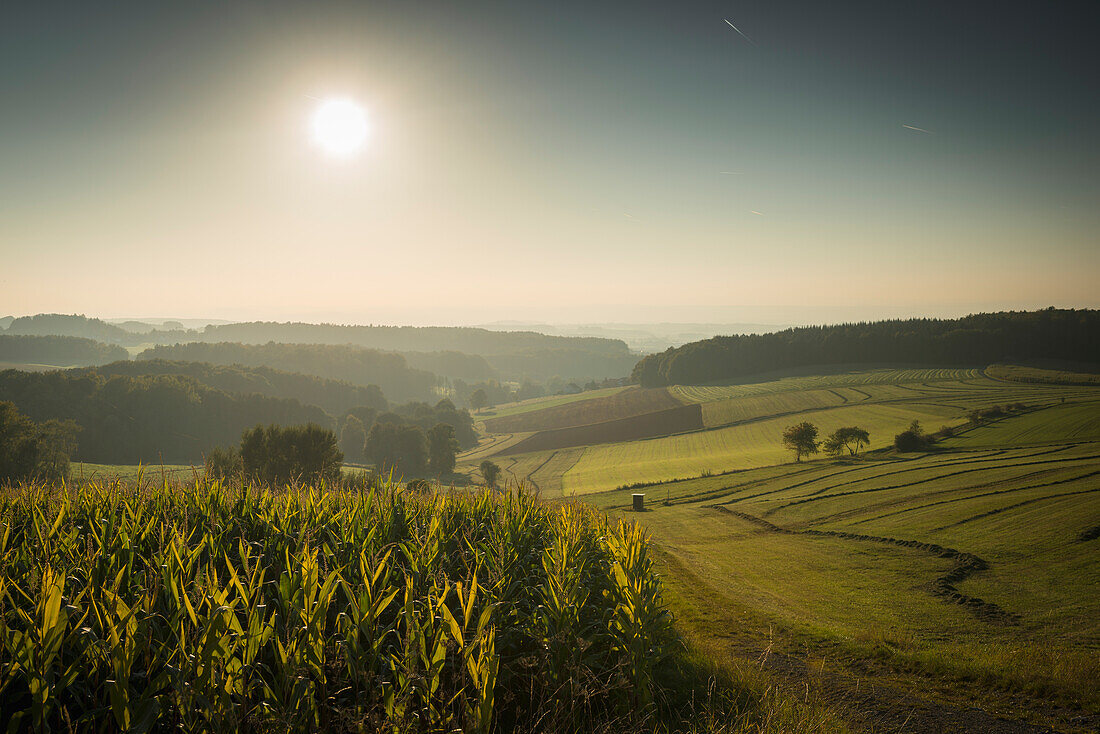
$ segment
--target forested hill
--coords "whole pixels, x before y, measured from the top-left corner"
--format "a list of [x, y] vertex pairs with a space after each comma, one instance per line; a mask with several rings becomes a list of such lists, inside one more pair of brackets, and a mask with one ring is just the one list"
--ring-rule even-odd
[[176, 362], [157, 359], [144, 359], [133, 361], [119, 361], [96, 368], [94, 372], [105, 377], [122, 376], [180, 375], [193, 378], [203, 385], [229, 393], [254, 394], [297, 400], [304, 404], [319, 406], [331, 415], [340, 416], [350, 409], [358, 407], [368, 407], [380, 412], [388, 410], [389, 404], [381, 389], [376, 385], [361, 386], [348, 382], [310, 375], [287, 372], [263, 366], [219, 365], [197, 362]]
[[125, 349], [118, 346], [105, 344], [91, 339], [68, 336], [4, 335], [0, 336], [0, 362], [56, 366], [60, 367], [97, 365], [117, 360], [127, 359], [128, 355]]
[[192, 378], [176, 375], [106, 377], [80, 370], [37, 373], [9, 370], [0, 372], [0, 401], [9, 401], [33, 420], [72, 419], [81, 427], [73, 460], [115, 464], [200, 462], [212, 448], [237, 444], [244, 429], [259, 423], [293, 425], [314, 422], [330, 429], [335, 422], [318, 407], [291, 400], [256, 395], [233, 395], [205, 386]]
[[260, 345], [233, 343], [190, 343], [171, 346], [155, 346], [138, 355], [139, 360], [154, 359], [270, 368], [348, 382], [363, 387], [377, 385], [391, 402], [428, 401], [433, 399], [432, 388], [437, 382], [436, 376], [428, 372], [411, 368], [402, 355], [344, 345], [292, 344], [270, 343]]
[[[208, 326], [201, 332], [201, 341], [238, 342], [247, 344], [294, 343], [352, 345], [407, 354], [409, 362], [448, 377], [472, 380], [498, 376], [507, 379], [527, 378], [545, 380], [555, 376], [567, 378], [602, 379], [626, 376], [637, 359], [622, 340], [597, 337], [576, 337], [554, 336], [528, 331], [503, 332], [471, 327], [368, 326], [296, 323], [252, 322]], [[490, 374], [480, 365], [485, 362], [496, 374]], [[456, 352], [468, 356], [464, 361], [455, 357]]]
[[380, 326], [262, 322], [251, 322], [208, 326], [203, 331], [203, 341], [227, 341], [257, 344], [272, 342], [324, 344], [353, 344], [369, 348], [391, 351], [451, 351], [484, 355], [517, 353], [535, 349], [578, 349], [601, 354], [630, 354], [626, 344], [620, 340], [592, 337], [573, 337], [551, 336], [529, 331], [502, 332], [470, 327], [440, 327]]
[[130, 335], [126, 330], [98, 319], [86, 317], [82, 315], [38, 314], [33, 316], [14, 318], [6, 328], [6, 334], [15, 335], [60, 336], [81, 337], [114, 344], [124, 343], [130, 340]]
[[1100, 310], [1050, 310], [980, 314], [950, 320], [930, 319], [900, 320], [798, 328], [762, 335], [719, 336], [644, 357], [633, 369], [633, 380], [644, 386], [706, 383], [774, 370], [832, 364], [908, 363], [954, 365], [986, 365], [991, 363], [1047, 359], [1100, 362]]
[[[622, 340], [600, 337], [547, 335], [531, 331], [504, 332], [474, 327], [426, 327], [257, 322], [210, 325], [202, 329], [165, 328], [141, 330], [143, 322], [128, 322], [125, 328], [81, 315], [41, 314], [12, 320], [6, 333], [19, 334], [79, 336], [127, 346], [233, 342], [251, 345], [282, 344], [314, 344], [357, 347], [402, 354], [410, 366], [448, 378], [469, 381], [504, 379], [545, 381], [553, 377], [575, 380], [618, 378], [628, 375], [638, 358]], [[181, 357], [157, 355], [169, 359], [185, 359]]]

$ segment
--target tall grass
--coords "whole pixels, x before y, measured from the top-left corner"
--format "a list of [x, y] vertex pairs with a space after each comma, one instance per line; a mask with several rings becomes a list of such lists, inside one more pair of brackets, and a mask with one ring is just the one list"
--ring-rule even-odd
[[660, 701], [656, 675], [676, 642], [642, 531], [628, 523], [613, 524], [581, 506], [547, 507], [522, 494], [408, 496], [390, 484], [368, 493], [307, 487], [274, 493], [254, 487], [199, 481], [188, 484], [88, 484], [77, 487], [32, 485], [0, 490], [0, 708], [13, 730], [370, 731], [610, 730], [653, 724]]

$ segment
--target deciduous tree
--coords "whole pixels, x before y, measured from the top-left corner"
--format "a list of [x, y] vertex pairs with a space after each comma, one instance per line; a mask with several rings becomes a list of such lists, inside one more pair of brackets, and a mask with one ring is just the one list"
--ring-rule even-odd
[[427, 434], [428, 443], [429, 465], [430, 471], [436, 475], [447, 475], [453, 473], [456, 461], [456, 454], [459, 448], [459, 444], [453, 427], [444, 423], [438, 423]]
[[783, 433], [783, 443], [786, 448], [795, 452], [796, 461], [801, 461], [802, 457], [817, 453], [820, 445], [817, 440], [818, 428], [810, 422], [803, 422], [786, 428]]

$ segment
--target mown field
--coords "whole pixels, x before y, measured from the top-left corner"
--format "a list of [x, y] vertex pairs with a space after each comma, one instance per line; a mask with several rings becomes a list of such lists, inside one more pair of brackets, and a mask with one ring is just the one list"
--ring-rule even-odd
[[202, 465], [150, 465], [100, 464], [81, 462], [72, 462], [71, 467], [72, 479], [77, 482], [107, 482], [115, 480], [134, 481], [141, 477], [151, 479], [167, 479], [184, 481], [202, 477], [205, 471]]
[[696, 624], [715, 639], [727, 639], [731, 623], [760, 646], [787, 644], [820, 661], [821, 675], [848, 682], [847, 695], [858, 678], [901, 679], [967, 707], [999, 708], [1058, 731], [1093, 731], [1100, 720], [1100, 536], [1100, 402], [1058, 404], [965, 431], [928, 454], [900, 455], [889, 452], [853, 460], [793, 463], [636, 489], [585, 495], [585, 501], [616, 514], [628, 512], [632, 492], [645, 492], [648, 511], [638, 515], [664, 552], [669, 581]]
[[1068, 368], [1060, 366], [1056, 368], [1027, 365], [999, 365], [992, 365], [985, 370], [988, 375], [997, 379], [1034, 383], [1073, 385], [1100, 385], [1100, 374], [1093, 367], [1091, 371], [1082, 371], [1084, 365], [1076, 365]]
[[[791, 459], [780, 440], [783, 429], [792, 422], [788, 417], [761, 420], [734, 426], [643, 441], [588, 447], [574, 465], [565, 472], [562, 482], [564, 496], [602, 492], [639, 481], [657, 481], [781, 463]], [[885, 446], [914, 419], [936, 427], [961, 420], [962, 412], [938, 405], [873, 405], [834, 410], [810, 411], [798, 414], [798, 419], [813, 422], [826, 435], [840, 426], [859, 425], [870, 432], [872, 449]]]
[[485, 420], [486, 430], [496, 433], [526, 432], [574, 427], [637, 416], [681, 406], [684, 402], [670, 395], [668, 390], [661, 388], [651, 389], [631, 388], [612, 388], [557, 398], [548, 398], [538, 403], [532, 402], [527, 410], [502, 415]]
[[[495, 461], [518, 479], [526, 479], [545, 493], [588, 494], [638, 482], [651, 482], [782, 463], [788, 459], [779, 438], [784, 426], [806, 419], [818, 425], [823, 435], [840, 426], [856, 425], [870, 431], [873, 448], [886, 446], [915, 419], [929, 431], [965, 424], [971, 411], [1007, 404], [1020, 404], [1034, 408], [1095, 398], [1093, 387], [1014, 382], [992, 378], [979, 369], [925, 369], [892, 368], [812, 375], [782, 376], [762, 382], [645, 390], [628, 389], [613, 396], [527, 412], [505, 427], [525, 429], [523, 433], [488, 434], [480, 447], [460, 458], [460, 468], [469, 471], [485, 458]], [[700, 406], [701, 426], [685, 408], [657, 408], [673, 398], [682, 406]]]
[[477, 413], [478, 417], [490, 420], [537, 411], [581, 401], [613, 395], [627, 388], [621, 387], [612, 387], [572, 394], [549, 396], [498, 405], [488, 409], [484, 409]]

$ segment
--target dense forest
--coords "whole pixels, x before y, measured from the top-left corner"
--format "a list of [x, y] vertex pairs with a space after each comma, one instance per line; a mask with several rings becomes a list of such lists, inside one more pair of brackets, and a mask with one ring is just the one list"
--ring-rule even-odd
[[255, 393], [272, 397], [295, 399], [302, 403], [319, 406], [331, 415], [338, 416], [355, 407], [366, 406], [381, 412], [390, 407], [382, 391], [377, 385], [362, 386], [343, 381], [284, 371], [262, 366], [252, 367], [240, 365], [217, 365], [201, 362], [185, 362], [156, 359], [143, 359], [117, 362], [98, 367], [95, 372], [106, 377], [120, 375], [133, 377], [147, 375], [181, 375], [193, 378], [205, 386], [231, 393], [249, 394]]
[[628, 352], [625, 343], [618, 340], [590, 337], [572, 337], [550, 336], [533, 332], [505, 332], [469, 327], [432, 327], [318, 324], [300, 323], [253, 322], [208, 326], [203, 330], [206, 341], [235, 341], [245, 343], [265, 343], [270, 341], [291, 343], [354, 344], [375, 349], [394, 351], [452, 351], [484, 355], [510, 353], [522, 350], [568, 347], [606, 354], [623, 354]]
[[257, 345], [222, 343], [196, 343], [151, 347], [137, 357], [141, 360], [156, 359], [271, 368], [288, 372], [294, 372], [348, 382], [363, 387], [377, 385], [391, 402], [401, 402], [431, 399], [437, 378], [431, 373], [411, 368], [401, 355], [344, 345], [290, 344], [269, 343]]
[[482, 356], [452, 351], [439, 351], [437, 352], [402, 352], [410, 367], [430, 372], [438, 376], [469, 381], [479, 381], [497, 378], [497, 371]]
[[202, 333], [202, 341], [224, 340], [245, 343], [293, 343], [352, 344], [368, 348], [400, 352], [406, 356], [410, 364], [442, 376], [470, 381], [488, 379], [498, 375], [505, 379], [529, 378], [543, 381], [555, 376], [570, 378], [597, 379], [623, 376], [629, 372], [637, 359], [623, 341], [607, 338], [550, 336], [533, 332], [501, 332], [469, 327], [354, 326], [325, 324], [255, 322], [207, 326]]
[[1012, 363], [1034, 359], [1047, 359], [1100, 362], [1100, 310], [1051, 310], [979, 314], [951, 320], [927, 319], [897, 320], [790, 329], [772, 334], [716, 337], [645, 357], [634, 368], [632, 379], [644, 386], [662, 386], [672, 384], [696, 384], [734, 378], [761, 372], [818, 365], [847, 364], [900, 363], [984, 366], [996, 362]]
[[6, 333], [12, 335], [61, 336], [81, 337], [109, 343], [123, 343], [129, 340], [130, 335], [126, 330], [98, 319], [88, 318], [82, 315], [39, 314], [13, 319], [6, 329]]
[[128, 358], [128, 353], [121, 347], [107, 344], [86, 338], [67, 336], [12, 335], [2, 334], [0, 338], [0, 362], [47, 365], [54, 366], [84, 366], [97, 365]]
[[34, 421], [73, 419], [80, 428], [73, 460], [120, 464], [201, 462], [205, 454], [214, 447], [235, 444], [245, 429], [260, 423], [289, 425], [311, 423], [332, 428], [333, 420], [318, 407], [305, 405], [295, 400], [254, 395], [234, 395], [205, 386], [193, 378], [177, 375], [107, 377], [86, 371], [35, 373], [9, 370], [0, 372], [0, 401], [9, 401]]

